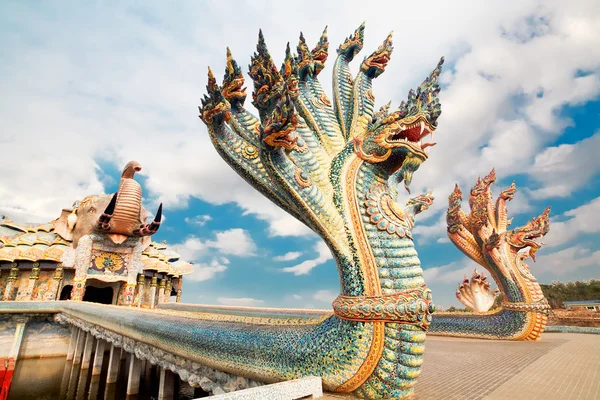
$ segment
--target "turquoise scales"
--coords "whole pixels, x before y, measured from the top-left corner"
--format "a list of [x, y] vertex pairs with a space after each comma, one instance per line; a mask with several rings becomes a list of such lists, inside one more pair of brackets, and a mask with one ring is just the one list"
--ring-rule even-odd
[[328, 99], [318, 79], [328, 56], [328, 43], [325, 31], [315, 48], [310, 50], [301, 34], [295, 57], [288, 46], [282, 68], [277, 68], [268, 51], [262, 33], [251, 61], [249, 74], [253, 81], [252, 101], [259, 113], [258, 119], [243, 108], [246, 97], [242, 72], [228, 50], [226, 73], [220, 88], [209, 68], [208, 94], [201, 100], [200, 117], [207, 126], [212, 143], [223, 158], [238, 174], [263, 194], [321, 236], [332, 251], [341, 277], [341, 295], [333, 302], [334, 314], [321, 321], [291, 326], [257, 326], [234, 324], [204, 327], [203, 333], [219, 346], [206, 347], [207, 354], [236, 370], [230, 372], [269, 382], [309, 375], [320, 375], [327, 390], [353, 393], [365, 398], [401, 398], [411, 394], [422, 365], [425, 334], [432, 317], [431, 292], [426, 288], [411, 234], [415, 215], [429, 207], [433, 200], [431, 194], [414, 197], [404, 208], [395, 204], [395, 190], [389, 182], [403, 183], [408, 191], [413, 174], [428, 157], [428, 144], [423, 140], [435, 130], [440, 112], [438, 79], [443, 59], [416, 91], [411, 90], [407, 100], [391, 113], [389, 105], [375, 112], [372, 81], [384, 72], [392, 51], [391, 36], [374, 52], [363, 60], [358, 75], [353, 79], [348, 64], [362, 50], [364, 26], [360, 26], [339, 48], [333, 71], [333, 102]]

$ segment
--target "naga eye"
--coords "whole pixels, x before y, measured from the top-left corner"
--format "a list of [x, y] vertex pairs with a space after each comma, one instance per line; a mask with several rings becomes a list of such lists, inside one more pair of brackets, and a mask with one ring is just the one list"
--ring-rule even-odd
[[91, 207], [88, 209], [88, 213], [94, 213], [96, 212], [96, 208], [95, 207]]

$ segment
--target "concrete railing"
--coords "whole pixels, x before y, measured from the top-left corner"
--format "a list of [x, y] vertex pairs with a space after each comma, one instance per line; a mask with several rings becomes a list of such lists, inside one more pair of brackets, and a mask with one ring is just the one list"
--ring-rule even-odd
[[304, 398], [320, 398], [323, 396], [322, 385], [322, 380], [320, 377], [310, 376], [298, 379], [267, 385], [211, 396], [211, 399], [220, 400], [262, 400], [266, 399], [273, 400], [294, 400]]

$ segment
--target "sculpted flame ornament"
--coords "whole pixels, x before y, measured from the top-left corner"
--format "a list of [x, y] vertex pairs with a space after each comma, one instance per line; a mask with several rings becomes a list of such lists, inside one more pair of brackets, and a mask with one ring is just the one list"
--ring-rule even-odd
[[225, 161], [241, 176], [259, 191], [322, 237], [334, 256], [341, 278], [341, 295], [333, 302], [334, 314], [320, 321], [310, 321], [292, 326], [207, 325], [205, 333], [219, 346], [206, 347], [207, 357], [218, 358], [220, 369], [265, 382], [274, 382], [309, 375], [321, 375], [326, 390], [350, 393], [366, 398], [401, 398], [411, 394], [423, 360], [425, 334], [432, 317], [431, 292], [425, 285], [419, 259], [411, 235], [415, 215], [427, 209], [434, 200], [430, 193], [414, 198], [403, 208], [394, 203], [397, 193], [393, 183], [403, 183], [408, 191], [413, 174], [428, 157], [429, 145], [424, 139], [434, 132], [441, 112], [438, 81], [443, 59], [424, 82], [394, 111], [388, 105], [375, 112], [372, 81], [384, 72], [392, 51], [391, 34], [371, 56], [365, 58], [356, 78], [350, 73], [349, 64], [362, 49], [364, 26], [360, 26], [338, 49], [333, 71], [333, 99], [329, 100], [317, 78], [329, 56], [326, 31], [312, 51], [301, 34], [296, 56], [292, 55], [289, 44], [282, 67], [277, 69], [260, 32], [256, 53], [251, 58], [249, 74], [253, 81], [252, 104], [258, 109], [259, 119], [244, 109], [246, 94], [241, 70], [227, 49], [227, 65], [222, 87], [218, 85], [210, 68], [206, 95], [199, 110], [201, 119], [207, 126], [213, 145]]
[[550, 307], [537, 281], [524, 261], [530, 256], [535, 262], [535, 253], [543, 244], [537, 240], [549, 232], [549, 207], [540, 215], [521, 227], [508, 230], [511, 220], [507, 219], [506, 201], [512, 200], [516, 192], [515, 183], [502, 191], [494, 203], [490, 186], [497, 180], [493, 169], [490, 174], [477, 182], [470, 192], [469, 201], [471, 212], [468, 216], [461, 209], [462, 194], [457, 184], [449, 199], [449, 207], [447, 213], [448, 237], [461, 251], [488, 271], [496, 282], [503, 297], [502, 307], [484, 315], [437, 313], [430, 327], [430, 333], [443, 335], [516, 340], [538, 340], [545, 328]]

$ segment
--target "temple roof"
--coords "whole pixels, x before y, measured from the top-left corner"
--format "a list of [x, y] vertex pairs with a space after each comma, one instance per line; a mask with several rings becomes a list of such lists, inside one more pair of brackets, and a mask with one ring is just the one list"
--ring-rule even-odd
[[[72, 244], [54, 232], [54, 226], [50, 223], [34, 225], [17, 224], [9, 220], [0, 220], [0, 261], [14, 262], [20, 260], [38, 262], [42, 261], [59, 262], [65, 250]], [[182, 259], [178, 253], [168, 248], [165, 243], [152, 242], [142, 253], [141, 260], [145, 269], [165, 273], [176, 276], [184, 275], [193, 272], [193, 266]]]

